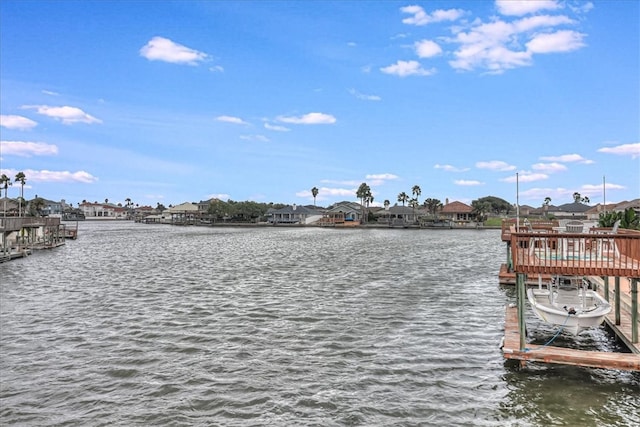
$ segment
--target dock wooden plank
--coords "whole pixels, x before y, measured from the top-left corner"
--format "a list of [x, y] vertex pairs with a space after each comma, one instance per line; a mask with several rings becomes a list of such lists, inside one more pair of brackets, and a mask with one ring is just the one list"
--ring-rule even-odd
[[588, 351], [551, 346], [528, 344], [524, 351], [519, 350], [520, 338], [518, 327], [518, 319], [517, 308], [509, 306], [506, 308], [505, 323], [505, 337], [502, 350], [505, 358], [526, 361], [561, 364], [598, 368], [640, 371], [640, 355], [631, 353]]

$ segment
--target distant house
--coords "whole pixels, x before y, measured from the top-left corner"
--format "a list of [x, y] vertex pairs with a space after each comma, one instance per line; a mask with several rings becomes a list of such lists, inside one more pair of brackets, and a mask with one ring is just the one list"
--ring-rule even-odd
[[207, 200], [198, 202], [197, 204], [198, 210], [201, 216], [208, 214], [209, 207], [210, 207], [213, 202], [219, 201], [220, 200], [216, 198], [212, 198]]
[[303, 206], [299, 206], [294, 204], [292, 205], [286, 206], [279, 209], [271, 209], [267, 212], [268, 222], [272, 224], [309, 224], [319, 220], [323, 217], [318, 210]]
[[199, 216], [199, 209], [197, 204], [189, 202], [187, 202], [171, 207], [164, 212], [163, 213], [166, 217], [167, 213], [171, 218], [171, 222], [175, 224], [193, 224]]
[[630, 201], [625, 201], [617, 203], [604, 205], [600, 204], [599, 203], [585, 212], [587, 219], [598, 221], [600, 214], [607, 212], [623, 212], [627, 209], [631, 208], [638, 214], [640, 215], [640, 199], [635, 199]]
[[362, 211], [362, 207], [359, 203], [344, 201], [343, 202], [339, 202], [329, 207], [325, 212], [321, 221], [322, 225], [358, 225], [361, 223]]
[[473, 212], [473, 208], [470, 206], [458, 201], [453, 201], [453, 202], [445, 204], [439, 212], [440, 216], [451, 221], [455, 223], [461, 223], [473, 221], [475, 220], [476, 216]]
[[138, 221], [151, 215], [157, 214], [158, 213], [157, 209], [154, 208], [150, 206], [139, 206], [134, 209], [134, 218]]
[[400, 206], [396, 205], [378, 210], [375, 214], [378, 223], [401, 226], [416, 223], [419, 211], [409, 206]]
[[549, 213], [559, 220], [564, 219], [587, 220], [587, 213], [591, 208], [591, 206], [578, 202], [572, 202], [555, 207], [553, 211], [550, 208]]
[[42, 215], [49, 216], [62, 216], [65, 210], [68, 206], [63, 199], [59, 202], [45, 199], [43, 199], [44, 203], [44, 206], [41, 210]]
[[519, 213], [520, 215], [526, 217], [526, 216], [535, 215], [542, 215], [542, 213], [541, 208], [535, 208], [528, 205], [521, 205], [518, 207]]
[[80, 203], [80, 208], [86, 220], [107, 219], [111, 220], [120, 219], [127, 219], [128, 215], [128, 211], [126, 208], [107, 203], [90, 203], [86, 202], [81, 204]]

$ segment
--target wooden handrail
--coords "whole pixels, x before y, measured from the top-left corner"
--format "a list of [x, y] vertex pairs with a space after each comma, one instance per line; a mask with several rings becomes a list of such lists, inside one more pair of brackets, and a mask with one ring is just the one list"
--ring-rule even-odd
[[640, 278], [640, 233], [599, 234], [595, 233], [547, 233], [511, 232], [510, 238], [513, 269], [516, 273], [533, 274], [556, 274], [629, 277], [634, 278]]

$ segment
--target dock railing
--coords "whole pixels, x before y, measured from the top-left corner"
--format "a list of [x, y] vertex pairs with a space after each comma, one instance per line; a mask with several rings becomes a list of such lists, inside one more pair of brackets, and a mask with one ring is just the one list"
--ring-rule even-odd
[[593, 233], [572, 233], [523, 231], [510, 233], [511, 253], [514, 271], [518, 273], [531, 274], [562, 274], [640, 278], [640, 232], [629, 230], [619, 230], [617, 234]]
[[520, 219], [518, 226], [516, 227], [517, 222], [515, 218], [502, 220], [501, 228], [502, 232], [501, 237], [503, 242], [507, 242], [511, 240], [511, 234], [517, 231], [522, 232], [526, 232], [528, 227], [537, 232], [551, 232], [560, 225], [557, 220], [533, 220], [528, 223], [524, 219]]

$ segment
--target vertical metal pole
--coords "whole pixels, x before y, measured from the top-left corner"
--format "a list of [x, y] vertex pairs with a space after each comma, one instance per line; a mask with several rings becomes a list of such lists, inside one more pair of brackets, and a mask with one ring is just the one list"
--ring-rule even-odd
[[526, 346], [526, 335], [525, 312], [526, 286], [525, 281], [526, 276], [521, 273], [516, 273], [517, 298], [518, 320], [518, 326], [520, 338], [520, 351], [524, 351]]
[[519, 232], [519, 176], [517, 172], [516, 175], [516, 232]]
[[615, 311], [615, 325], [620, 325], [621, 323], [620, 300], [620, 277], [616, 275], [615, 280], [615, 293], [614, 297]]
[[604, 292], [606, 301], [608, 302], [610, 301], [609, 292], [609, 278], [608, 276], [604, 276], [603, 278], [604, 282]]
[[632, 343], [639, 343], [638, 334], [638, 285], [638, 279], [633, 278], [635, 279], [631, 279], [631, 305], [632, 333]]

